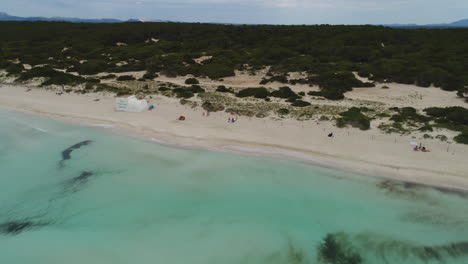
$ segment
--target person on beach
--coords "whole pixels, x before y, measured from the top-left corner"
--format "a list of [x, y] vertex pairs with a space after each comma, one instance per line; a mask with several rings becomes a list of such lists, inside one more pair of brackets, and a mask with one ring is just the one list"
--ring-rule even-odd
[[227, 121], [229, 123], [231, 123], [231, 117], [229, 117]]
[[334, 137], [333, 132], [330, 132], [328, 135], [328, 137], [333, 138]]

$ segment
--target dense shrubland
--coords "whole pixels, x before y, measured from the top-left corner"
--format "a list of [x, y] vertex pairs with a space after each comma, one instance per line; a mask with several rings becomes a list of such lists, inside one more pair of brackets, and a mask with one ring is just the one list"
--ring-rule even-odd
[[[11, 74], [16, 75], [28, 70], [13, 62], [17, 59], [24, 64], [34, 65], [46, 64], [53, 68], [89, 75], [104, 72], [146, 71], [151, 74], [158, 73], [170, 76], [184, 76], [188, 74], [216, 79], [234, 75], [235, 70], [257, 70], [271, 65], [268, 76], [263, 80], [263, 84], [270, 82], [316, 84], [321, 87], [321, 91], [314, 94], [331, 99], [342, 99], [343, 93], [355, 87], [369, 87], [374, 84], [360, 82], [350, 73], [354, 71], [374, 82], [395, 82], [423, 86], [435, 85], [449, 91], [457, 91], [460, 97], [467, 97], [468, 71], [468, 29], [397, 29], [374, 26], [245, 26], [177, 23], [76, 24], [56, 22], [0, 22], [0, 68], [5, 69]], [[288, 73], [293, 71], [307, 72], [307, 77], [300, 79], [289, 79]], [[198, 64], [194, 59], [203, 56], [212, 56]], [[142, 79], [151, 79], [156, 75], [147, 75]], [[151, 38], [159, 39], [157, 43], [147, 40]], [[127, 45], [116, 45], [123, 42]]]
[[389, 120], [393, 122], [390, 124], [381, 125], [380, 128], [390, 133], [394, 132], [399, 133], [405, 133], [410, 132], [413, 130], [418, 130], [424, 132], [432, 132], [438, 128], [447, 129], [461, 133], [453, 139], [457, 142], [460, 143], [468, 144], [468, 109], [461, 107], [445, 107], [447, 108], [432, 107], [424, 109], [425, 115], [418, 113], [416, 109], [409, 107], [397, 108], [395, 107], [390, 109], [394, 113]]

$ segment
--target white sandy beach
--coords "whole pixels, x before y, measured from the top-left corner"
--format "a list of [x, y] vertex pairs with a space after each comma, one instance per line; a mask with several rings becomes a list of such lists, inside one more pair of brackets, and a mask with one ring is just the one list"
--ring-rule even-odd
[[[203, 109], [181, 105], [178, 99], [156, 96], [149, 102], [156, 106], [156, 110], [137, 113], [115, 112], [114, 107], [115, 98], [111, 95], [97, 94], [80, 95], [72, 93], [59, 96], [53, 91], [37, 88], [28, 87], [20, 85], [0, 85], [0, 108], [30, 113], [61, 120], [86, 124], [98, 124], [111, 125], [119, 131], [143, 136], [149, 139], [191, 147], [248, 152], [265, 155], [280, 155], [367, 174], [383, 176], [419, 183], [455, 188], [468, 189], [468, 146], [454, 143], [443, 142], [437, 139], [422, 139], [422, 133], [408, 135], [386, 134], [375, 128], [368, 131], [362, 131], [355, 128], [336, 129], [333, 122], [299, 121], [291, 119], [275, 120], [268, 118], [240, 117], [237, 123], [232, 124], [225, 122], [231, 115], [223, 112], [211, 113], [209, 117], [203, 117]], [[435, 88], [417, 88], [425, 99], [421, 100], [416, 96], [408, 96], [408, 89], [396, 85], [392, 89], [392, 97], [386, 96], [387, 91], [383, 89], [358, 89], [346, 94], [348, 98], [386, 102], [389, 106], [413, 106], [420, 107], [457, 105], [464, 102], [453, 99], [453, 95]], [[414, 152], [408, 143], [413, 141], [423, 143], [431, 153]], [[446, 134], [451, 140], [456, 133], [440, 130], [437, 134]], [[187, 116], [187, 121], [177, 121], [176, 118], [181, 115]], [[329, 131], [335, 134], [334, 138], [327, 138]]]

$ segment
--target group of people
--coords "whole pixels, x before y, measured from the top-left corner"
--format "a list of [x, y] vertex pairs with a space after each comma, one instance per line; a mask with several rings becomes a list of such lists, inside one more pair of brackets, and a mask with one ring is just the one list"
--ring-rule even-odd
[[427, 147], [422, 146], [421, 142], [419, 145], [420, 146], [414, 146], [413, 151], [429, 152], [431, 151], [425, 148]]

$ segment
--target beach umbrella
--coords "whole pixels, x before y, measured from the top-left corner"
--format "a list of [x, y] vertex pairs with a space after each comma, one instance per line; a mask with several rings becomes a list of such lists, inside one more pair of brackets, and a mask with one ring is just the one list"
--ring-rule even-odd
[[418, 146], [418, 143], [416, 142], [410, 142], [410, 145], [414, 146]]

